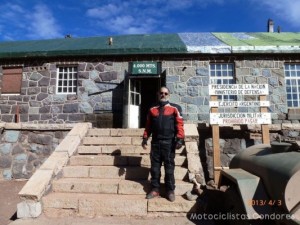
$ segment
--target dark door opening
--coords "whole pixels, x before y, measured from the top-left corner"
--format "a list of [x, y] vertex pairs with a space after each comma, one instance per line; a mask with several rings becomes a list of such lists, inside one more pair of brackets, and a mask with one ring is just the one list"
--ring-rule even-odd
[[157, 94], [160, 87], [160, 78], [156, 78], [141, 78], [141, 102], [140, 121], [140, 128], [144, 128], [146, 124], [147, 113], [148, 113], [149, 108], [153, 106], [157, 101]]

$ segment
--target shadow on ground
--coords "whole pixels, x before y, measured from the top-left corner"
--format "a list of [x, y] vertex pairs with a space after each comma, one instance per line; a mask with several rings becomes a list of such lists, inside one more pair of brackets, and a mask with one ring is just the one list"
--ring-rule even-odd
[[20, 191], [27, 181], [18, 181], [14, 180], [12, 181], [0, 181], [0, 203], [1, 201], [0, 208], [0, 224], [2, 225], [6, 225], [13, 221], [17, 219], [16, 214], [17, 208], [17, 204], [21, 201], [18, 195], [19, 191]]

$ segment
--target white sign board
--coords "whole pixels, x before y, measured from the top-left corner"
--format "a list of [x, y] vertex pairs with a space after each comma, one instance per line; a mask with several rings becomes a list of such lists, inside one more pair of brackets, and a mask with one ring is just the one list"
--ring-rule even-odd
[[210, 113], [210, 124], [228, 125], [237, 124], [271, 124], [271, 114], [269, 113]]
[[267, 95], [269, 94], [268, 85], [269, 84], [210, 84], [209, 87], [209, 95]]
[[270, 105], [269, 101], [210, 101], [209, 104], [210, 107], [266, 107], [270, 106]]

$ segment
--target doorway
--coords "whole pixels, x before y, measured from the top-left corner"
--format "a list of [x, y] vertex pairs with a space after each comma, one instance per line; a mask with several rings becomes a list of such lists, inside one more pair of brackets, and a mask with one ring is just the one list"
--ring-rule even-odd
[[150, 107], [154, 105], [157, 101], [157, 94], [161, 86], [161, 77], [158, 76], [154, 77], [131, 77], [129, 76], [127, 80], [127, 87], [124, 96], [125, 100], [123, 128], [144, 128], [146, 124], [147, 114]]

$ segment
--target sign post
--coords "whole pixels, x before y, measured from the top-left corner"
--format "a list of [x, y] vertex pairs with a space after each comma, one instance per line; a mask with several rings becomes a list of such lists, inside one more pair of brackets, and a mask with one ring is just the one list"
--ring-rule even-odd
[[[261, 125], [262, 133], [262, 143], [265, 144], [270, 144], [269, 129], [269, 128], [268, 124], [263, 124]], [[263, 113], [267, 113], [268, 111], [267, 107], [261, 107], [260, 110]], [[259, 97], [261, 101], [265, 101], [267, 97], [265, 96], [259, 96]]]
[[[269, 132], [269, 128], [268, 124], [271, 124], [271, 116], [267, 108], [270, 104], [266, 96], [269, 93], [268, 88], [268, 84], [210, 84], [209, 87], [209, 93], [211, 97], [210, 106], [211, 107], [210, 122], [212, 128], [213, 148], [214, 181], [217, 184], [219, 180], [221, 167], [219, 138], [220, 139], [219, 129], [219, 125], [251, 124], [261, 124], [262, 134], [262, 141], [265, 145], [270, 143]], [[259, 101], [217, 101], [217, 95], [259, 95]], [[260, 113], [218, 113], [218, 107], [260, 107]]]

